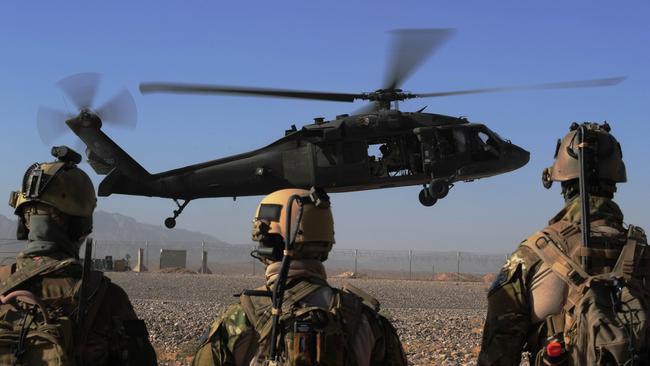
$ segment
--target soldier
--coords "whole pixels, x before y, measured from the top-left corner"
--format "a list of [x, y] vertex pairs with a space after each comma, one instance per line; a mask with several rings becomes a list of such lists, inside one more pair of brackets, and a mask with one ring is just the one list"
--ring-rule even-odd
[[52, 154], [59, 160], [49, 163], [36, 163], [28, 168], [23, 178], [21, 192], [12, 192], [10, 203], [18, 217], [17, 239], [29, 241], [26, 248], [19, 254], [14, 264], [0, 268], [0, 291], [2, 303], [0, 307], [0, 365], [157, 365], [156, 356], [150, 343], [144, 322], [138, 319], [126, 293], [98, 271], [85, 272], [79, 260], [79, 251], [82, 241], [92, 232], [92, 216], [96, 203], [94, 187], [90, 179], [77, 165], [81, 159], [80, 155], [65, 147], [52, 148]]
[[[627, 320], [617, 316], [629, 310], [630, 304], [638, 314], [647, 314], [648, 308], [642, 303], [627, 302], [628, 307], [620, 306], [622, 293], [630, 294], [630, 299], [647, 296], [647, 265], [640, 264], [639, 257], [647, 262], [646, 239], [642, 229], [633, 227], [626, 228], [623, 223], [623, 214], [617, 204], [612, 201], [618, 183], [626, 182], [626, 172], [619, 143], [610, 133], [610, 127], [606, 124], [585, 123], [581, 125], [573, 123], [569, 133], [557, 144], [554, 165], [544, 170], [542, 179], [545, 187], [549, 189], [553, 181], [561, 182], [562, 194], [565, 199], [565, 207], [549, 221], [549, 226], [525, 240], [509, 258], [488, 292], [488, 311], [483, 333], [482, 346], [478, 361], [478, 365], [519, 365], [522, 351], [530, 351], [533, 365], [587, 364], [600, 365], [644, 365], [648, 362], [646, 350], [648, 339], [640, 339], [635, 346], [630, 339], [647, 333], [646, 323]], [[585, 221], [589, 220], [588, 247], [583, 247], [581, 220], [583, 216], [580, 186], [580, 179], [584, 179], [588, 200]], [[581, 175], [580, 154], [587, 154], [586, 148], [592, 149], [588, 167]], [[632, 260], [623, 262], [636, 264], [627, 268], [619, 264], [619, 257]], [[629, 247], [638, 249], [629, 256], [621, 254]], [[605, 290], [599, 283], [615, 285]], [[600, 324], [600, 329], [593, 323], [596, 318]], [[601, 315], [589, 318], [597, 310]], [[598, 301], [584, 301], [601, 296]], [[639, 287], [635, 287], [637, 278], [641, 280]], [[611, 337], [609, 344], [601, 340]]]
[[[378, 313], [380, 303], [365, 292], [348, 285], [341, 290], [330, 286], [326, 280], [326, 273], [322, 262], [326, 260], [334, 242], [333, 220], [328, 200], [326, 207], [316, 204], [316, 200], [306, 201], [311, 192], [297, 189], [284, 189], [266, 196], [259, 205], [253, 223], [253, 240], [259, 242], [258, 248], [251, 254], [266, 265], [266, 285], [254, 291], [245, 291], [240, 297], [240, 302], [229, 307], [211, 326], [208, 334], [196, 354], [193, 362], [194, 366], [221, 365], [384, 365], [406, 365], [407, 363], [399, 338], [389, 321]], [[297, 214], [297, 204], [293, 203], [290, 216], [297, 227], [295, 239], [280, 316], [280, 332], [278, 346], [281, 361], [275, 364], [269, 357], [272, 329], [272, 301], [270, 297], [261, 295], [272, 290], [281, 276], [284, 243], [287, 232], [284, 225], [287, 214], [288, 199], [296, 194], [303, 199], [301, 216]]]

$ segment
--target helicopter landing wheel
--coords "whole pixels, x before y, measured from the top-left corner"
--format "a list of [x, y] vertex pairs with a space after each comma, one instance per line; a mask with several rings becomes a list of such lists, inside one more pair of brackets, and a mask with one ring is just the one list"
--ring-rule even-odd
[[164, 225], [169, 229], [175, 228], [176, 222], [175, 218], [171, 217], [169, 217], [164, 220]]
[[421, 204], [427, 207], [431, 207], [432, 206], [437, 202], [437, 198], [433, 196], [431, 196], [429, 192], [426, 188], [421, 190], [418, 197]]
[[429, 191], [430, 195], [439, 199], [446, 197], [449, 192], [449, 185], [446, 180], [438, 179], [434, 179], [429, 186]]

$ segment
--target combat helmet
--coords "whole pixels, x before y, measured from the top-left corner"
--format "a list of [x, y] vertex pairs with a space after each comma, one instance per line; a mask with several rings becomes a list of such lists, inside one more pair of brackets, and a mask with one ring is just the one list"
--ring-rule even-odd
[[93, 184], [87, 174], [76, 166], [81, 160], [81, 156], [70, 148], [62, 146], [52, 148], [52, 155], [58, 159], [54, 162], [34, 163], [28, 168], [24, 175], [20, 192], [11, 192], [9, 204], [13, 207], [17, 216], [22, 217], [24, 207], [31, 203], [38, 203], [47, 205], [70, 217], [77, 218], [73, 229], [81, 235], [89, 234], [92, 227], [92, 216], [97, 201]]
[[[259, 248], [252, 253], [255, 257], [265, 262], [281, 260], [283, 247], [288, 235], [295, 235], [294, 244], [294, 258], [326, 260], [335, 242], [333, 216], [326, 193], [313, 190], [309, 191], [302, 189], [284, 189], [272, 193], [263, 198], [258, 206], [253, 221], [252, 240], [260, 243]], [[299, 196], [300, 200], [293, 200], [291, 210], [291, 234], [286, 232], [287, 208], [289, 199], [295, 195]], [[302, 213], [298, 219], [298, 204], [302, 205]]]
[[[616, 183], [627, 182], [626, 171], [621, 147], [619, 143], [611, 133], [611, 129], [608, 123], [599, 124], [586, 122], [584, 123], [587, 142], [591, 145], [593, 168], [592, 167], [593, 177], [597, 179], [599, 183], [605, 183], [612, 186]], [[554, 181], [565, 182], [578, 179], [580, 174], [578, 130], [581, 125], [573, 123], [569, 131], [562, 139], [558, 140], [554, 156], [555, 160], [552, 166], [544, 169], [542, 175], [543, 186], [549, 189]]]

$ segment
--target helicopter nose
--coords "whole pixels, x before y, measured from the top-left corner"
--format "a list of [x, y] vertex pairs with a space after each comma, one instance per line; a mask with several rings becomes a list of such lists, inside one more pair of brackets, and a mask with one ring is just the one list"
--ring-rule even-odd
[[510, 159], [513, 164], [513, 170], [520, 168], [524, 166], [529, 162], [530, 158], [530, 153], [526, 150], [514, 144], [510, 144], [509, 153], [510, 151]]

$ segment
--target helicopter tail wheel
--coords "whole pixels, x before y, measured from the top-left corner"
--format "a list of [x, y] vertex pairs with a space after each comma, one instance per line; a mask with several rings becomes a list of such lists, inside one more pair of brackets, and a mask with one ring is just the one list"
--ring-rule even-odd
[[182, 212], [188, 204], [189, 204], [190, 200], [186, 200], [181, 204], [178, 199], [173, 199], [174, 203], [178, 206], [178, 209], [173, 211], [173, 217], [169, 217], [164, 220], [164, 225], [169, 229], [171, 229], [175, 227], [176, 223], [176, 219]]
[[438, 199], [441, 199], [447, 196], [450, 187], [448, 182], [444, 180], [440, 179], [434, 179], [429, 186], [428, 190], [430, 195]]
[[175, 228], [176, 222], [175, 218], [171, 217], [169, 217], [164, 220], [164, 225], [169, 229]]
[[424, 187], [420, 192], [418, 197], [421, 204], [427, 207], [433, 206], [437, 201], [437, 198], [433, 196], [430, 194], [428, 189]]

